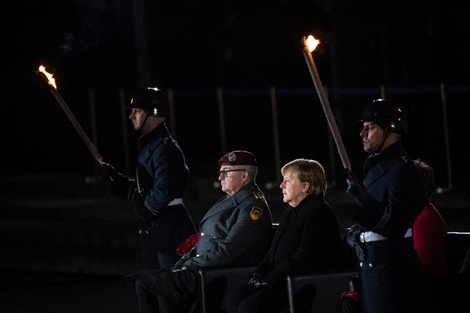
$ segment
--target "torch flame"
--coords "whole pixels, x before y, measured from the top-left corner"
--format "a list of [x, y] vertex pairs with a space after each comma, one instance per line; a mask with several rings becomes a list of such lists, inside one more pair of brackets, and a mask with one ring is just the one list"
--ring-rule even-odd
[[309, 35], [306, 41], [306, 44], [310, 52], [312, 52], [317, 46], [320, 42], [311, 35]]
[[47, 78], [48, 79], [48, 83], [56, 89], [57, 89], [57, 86], [54, 77], [53, 79], [53, 74], [47, 72], [44, 66], [42, 64], [39, 68], [39, 71], [43, 73]]

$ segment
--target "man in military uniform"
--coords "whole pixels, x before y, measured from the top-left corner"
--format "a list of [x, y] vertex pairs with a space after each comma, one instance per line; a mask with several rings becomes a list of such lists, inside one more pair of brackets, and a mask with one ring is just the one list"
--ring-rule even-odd
[[139, 229], [144, 270], [155, 270], [161, 268], [169, 269], [178, 259], [175, 248], [189, 236], [197, 231], [182, 201], [182, 197], [188, 185], [189, 170], [186, 164], [184, 155], [176, 141], [172, 139], [166, 126], [165, 119], [169, 111], [165, 93], [155, 88], [146, 88], [139, 91], [131, 101], [130, 107], [132, 111], [129, 117], [133, 124], [135, 130], [141, 133], [138, 144], [138, 158], [135, 179], [126, 177], [115, 170], [111, 165], [104, 163], [101, 172], [112, 180], [112, 193], [134, 201], [134, 211], [139, 221]]
[[133, 274], [128, 277], [131, 281], [136, 280], [136, 289], [141, 312], [158, 312], [155, 295], [163, 296], [174, 304], [173, 312], [191, 304], [197, 300], [199, 290], [196, 269], [210, 267], [258, 264], [268, 249], [272, 232], [272, 216], [268, 205], [255, 180], [257, 173], [257, 163], [254, 155], [247, 151], [237, 150], [224, 155], [219, 161], [220, 168], [219, 177], [221, 188], [227, 195], [216, 203], [203, 217], [200, 224], [200, 236], [195, 246], [175, 264], [172, 270], [146, 271]]
[[413, 244], [412, 229], [415, 219], [419, 215], [425, 204], [425, 191], [420, 172], [406, 153], [402, 146], [401, 137], [407, 130], [407, 119], [403, 107], [389, 100], [378, 99], [370, 103], [363, 112], [361, 119], [363, 126], [361, 133], [364, 151], [371, 153], [364, 163], [364, 182], [360, 181], [353, 172], [349, 171], [347, 179], [348, 187], [347, 192], [358, 205], [354, 218], [357, 224], [352, 227], [347, 236], [349, 245], [354, 249], [359, 260], [359, 312], [376, 313], [434, 312], [427, 291], [420, 261]]

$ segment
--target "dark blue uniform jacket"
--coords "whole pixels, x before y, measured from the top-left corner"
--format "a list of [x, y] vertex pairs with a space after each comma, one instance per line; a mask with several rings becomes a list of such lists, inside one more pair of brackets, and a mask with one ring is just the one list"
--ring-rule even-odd
[[425, 191], [419, 171], [403, 149], [400, 141], [391, 146], [378, 156], [372, 155], [367, 158], [364, 168], [364, 185], [368, 194], [364, 205], [355, 212], [354, 219], [367, 230], [375, 232], [390, 238], [402, 238], [407, 230], [413, 226], [415, 220], [425, 205]]

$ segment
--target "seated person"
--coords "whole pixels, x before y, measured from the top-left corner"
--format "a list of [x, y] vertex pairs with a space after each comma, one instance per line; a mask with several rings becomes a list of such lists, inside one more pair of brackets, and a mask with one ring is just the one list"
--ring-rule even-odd
[[155, 271], [144, 271], [127, 276], [128, 280], [135, 284], [140, 310], [145, 313], [154, 312], [181, 312], [197, 301], [199, 292], [197, 274], [196, 269], [210, 267], [257, 264], [263, 257], [269, 245], [272, 232], [272, 218], [270, 209], [262, 193], [255, 182], [258, 168], [256, 158], [250, 152], [238, 150], [224, 155], [219, 161], [219, 179], [221, 183], [221, 189], [228, 195], [216, 203], [205, 215], [202, 219], [199, 226], [199, 237], [195, 246], [174, 265], [171, 271], [162, 269]]
[[321, 164], [315, 160], [297, 159], [286, 164], [282, 169], [283, 181], [280, 186], [283, 196], [283, 202], [290, 204], [283, 214], [269, 251], [246, 286], [230, 295], [228, 299], [228, 313], [279, 312], [288, 308], [288, 299], [286, 279], [288, 274], [297, 272], [330, 269], [344, 267], [349, 260], [340, 233], [336, 217], [330, 206], [325, 202], [324, 197], [327, 187], [325, 172]]

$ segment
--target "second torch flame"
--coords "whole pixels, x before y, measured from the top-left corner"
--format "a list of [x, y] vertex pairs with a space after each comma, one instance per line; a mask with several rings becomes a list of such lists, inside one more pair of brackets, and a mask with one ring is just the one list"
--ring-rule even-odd
[[306, 44], [310, 52], [312, 52], [317, 46], [320, 42], [311, 35], [310, 35], [307, 37]]

